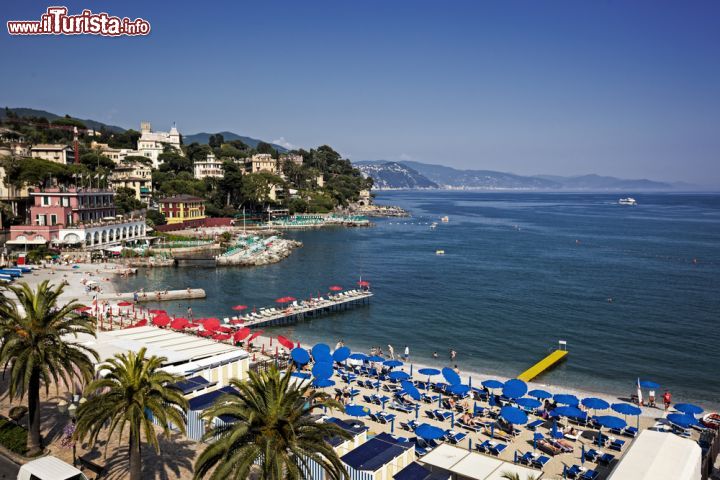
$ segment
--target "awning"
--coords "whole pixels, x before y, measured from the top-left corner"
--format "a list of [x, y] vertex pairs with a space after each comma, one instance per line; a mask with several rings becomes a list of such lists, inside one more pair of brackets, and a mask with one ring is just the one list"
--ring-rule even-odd
[[28, 239], [23, 240], [19, 240], [15, 239], [17, 240], [9, 240], [5, 243], [11, 245], [43, 245], [47, 243], [47, 240], [41, 240], [37, 239], [27, 240]]

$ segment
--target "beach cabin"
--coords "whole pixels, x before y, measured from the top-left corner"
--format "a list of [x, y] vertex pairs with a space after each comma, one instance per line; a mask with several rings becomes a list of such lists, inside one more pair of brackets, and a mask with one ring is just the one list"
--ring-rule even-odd
[[[346, 440], [340, 437], [327, 438], [326, 440], [333, 448], [338, 455], [340, 457], [362, 445], [367, 441], [367, 434], [368, 428], [360, 422], [346, 421], [333, 417], [324, 417], [318, 421], [334, 423], [341, 428], [352, 435], [352, 438]], [[311, 459], [307, 459], [309, 466], [308, 470], [303, 477], [313, 480], [325, 480], [329, 477], [321, 465]]]
[[445, 472], [433, 472], [418, 463], [413, 462], [396, 474], [393, 478], [393, 480], [449, 480], [452, 478], [450, 474]]
[[393, 476], [412, 463], [415, 457], [413, 442], [404, 441], [385, 433], [381, 433], [343, 456], [341, 460], [347, 469], [351, 480], [392, 480]]
[[702, 476], [701, 469], [702, 455], [700, 446], [694, 441], [670, 433], [648, 430], [643, 430], [635, 440], [609, 476], [607, 480], [701, 480]]
[[542, 478], [542, 472], [534, 469], [503, 461], [499, 459], [446, 444], [442, 444], [423, 457], [420, 461], [423, 466], [434, 474], [439, 473], [449, 475], [455, 480], [502, 480], [505, 473], [517, 473], [523, 479], [533, 476], [538, 479]]
[[[190, 399], [187, 414], [187, 420], [186, 431], [188, 439], [197, 441], [201, 441], [206, 431], [206, 421], [201, 418], [203, 411], [212, 405], [219, 398], [224, 394], [239, 395], [238, 391], [231, 387], [222, 387], [222, 388], [202, 394]], [[213, 425], [228, 423], [231, 419], [213, 419]]]

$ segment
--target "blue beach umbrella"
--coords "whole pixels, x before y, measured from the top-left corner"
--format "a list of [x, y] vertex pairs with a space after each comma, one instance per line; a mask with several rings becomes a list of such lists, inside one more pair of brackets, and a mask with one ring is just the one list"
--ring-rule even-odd
[[508, 406], [504, 406], [500, 412], [500, 416], [510, 423], [520, 425], [527, 423], [528, 419], [526, 413], [516, 407]]
[[441, 372], [440, 370], [433, 368], [423, 368], [418, 370], [418, 373], [422, 375], [431, 376], [439, 375]]
[[396, 381], [399, 380], [406, 380], [411, 377], [410, 376], [409, 374], [403, 371], [393, 371], [388, 374], [388, 378], [389, 378]]
[[368, 360], [368, 356], [366, 354], [357, 352], [359, 353], [353, 353], [347, 358], [354, 360], [359, 360], [366, 361]]
[[517, 405], [524, 408], [533, 409], [537, 408], [541, 406], [541, 402], [535, 398], [525, 397], [521, 397], [523, 398], [518, 398], [514, 400]]
[[587, 408], [595, 410], [604, 410], [609, 408], [610, 404], [606, 401], [602, 399], [595, 397], [588, 397], [583, 399], [581, 403]]
[[329, 379], [333, 374], [333, 364], [329, 362], [317, 362], [313, 365], [312, 372], [313, 376], [317, 379]]
[[528, 395], [539, 399], [545, 399], [552, 398], [553, 395], [549, 392], [541, 389], [535, 389], [528, 392]]
[[304, 365], [308, 363], [310, 359], [308, 352], [304, 349], [299, 347], [295, 347], [291, 352], [291, 357], [296, 363], [300, 365]]
[[290, 375], [293, 377], [299, 378], [304, 380], [312, 378], [310, 373], [302, 372], [294, 372]]
[[421, 400], [421, 395], [419, 391], [412, 382], [406, 380], [401, 381], [401, 385], [405, 393], [409, 395], [412, 398], [417, 401]]
[[[620, 430], [626, 427], [627, 425], [626, 421], [618, 417], [608, 415], [598, 416], [594, 417], [597, 424], [601, 427]], [[602, 436], [601, 428], [600, 428], [598, 432], [598, 445], [602, 444], [601, 440]]]
[[333, 352], [332, 357], [334, 361], [339, 363], [343, 362], [350, 357], [351, 353], [350, 349], [347, 347], [340, 347]]
[[682, 428], [688, 428], [699, 423], [697, 419], [691, 415], [676, 413], [672, 413], [667, 416], [667, 420], [673, 424], [678, 426]]
[[640, 415], [642, 411], [639, 407], [628, 403], [615, 403], [610, 407], [616, 412], [625, 415], [634, 415], [632, 416]]
[[318, 388], [323, 388], [333, 386], [335, 385], [335, 381], [331, 380], [327, 378], [317, 378], [312, 381], [312, 386]]
[[315, 362], [331, 362], [332, 358], [330, 352], [330, 348], [327, 344], [319, 343], [312, 347], [312, 355]]
[[703, 413], [704, 409], [696, 405], [687, 403], [679, 403], [674, 406], [675, 410], [691, 416], [697, 415]]
[[499, 380], [490, 379], [482, 382], [482, 384], [485, 388], [492, 389], [502, 388], [504, 386], [503, 382], [497, 381]]
[[567, 394], [556, 394], [553, 398], [556, 403], [565, 405], [574, 406], [579, 405], [579, 399], [575, 395]]
[[503, 386], [503, 395], [508, 398], [518, 398], [523, 396], [528, 392], [527, 384], [521, 380], [517, 379], [511, 379], [506, 382]]
[[376, 355], [374, 355], [367, 358], [367, 361], [375, 363], [383, 362], [384, 360], [384, 358], [380, 356]]
[[454, 384], [449, 386], [448, 386], [446, 390], [447, 391], [455, 395], [462, 396], [467, 394], [470, 390], [470, 389], [469, 385], [461, 384]]
[[573, 418], [577, 418], [582, 416], [583, 412], [579, 408], [572, 406], [559, 406], [552, 411], [552, 415], [556, 417], [561, 416]]
[[551, 431], [551, 434], [552, 438], [563, 438], [563, 433], [557, 429], [557, 423], [556, 419], [553, 419], [553, 423]]
[[360, 405], [346, 405], [345, 408], [345, 414], [355, 417], [363, 417], [369, 415], [370, 411], [367, 407]]
[[442, 375], [450, 385], [460, 384], [461, 380], [458, 374], [452, 369], [448, 367], [442, 368]]
[[404, 365], [403, 361], [397, 360], [388, 360], [383, 362], [383, 365], [392, 368], [398, 367]]
[[416, 428], [414, 432], [417, 436], [426, 440], [433, 440], [441, 438], [445, 435], [445, 431], [438, 427], [426, 423], [422, 423]]
[[640, 382], [639, 380], [639, 384], [642, 388], [651, 389], [656, 389], [660, 387], [661, 386], [657, 383], [653, 381], [647, 380], [641, 380]]

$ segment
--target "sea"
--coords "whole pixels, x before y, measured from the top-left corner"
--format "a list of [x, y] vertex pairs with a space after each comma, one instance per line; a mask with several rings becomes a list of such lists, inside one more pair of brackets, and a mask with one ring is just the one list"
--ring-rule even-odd
[[675, 401], [693, 401], [714, 409], [720, 404], [720, 194], [636, 193], [637, 206], [619, 206], [617, 194], [569, 193], [509, 193], [454, 191], [377, 191], [376, 203], [400, 206], [412, 212], [409, 218], [374, 219], [370, 228], [335, 228], [287, 233], [305, 245], [279, 264], [261, 267], [175, 268], [142, 270], [139, 276], [118, 280], [119, 290], [205, 288], [208, 299], [162, 304], [168, 311], [183, 315], [191, 305], [195, 316], [229, 316], [232, 305], [269, 306], [281, 295], [303, 299], [328, 293], [331, 284], [353, 289], [360, 279], [370, 282], [374, 295], [370, 305], [321, 317], [289, 327], [267, 329], [269, 334], [283, 334], [308, 346], [322, 340], [333, 346], [341, 339], [354, 350], [367, 351], [374, 345], [400, 352], [408, 345], [413, 361], [440, 366], [450, 365], [449, 352], [455, 349], [460, 370], [507, 377], [517, 376], [564, 340], [570, 353], [566, 361], [538, 378], [539, 382], [622, 396], [632, 393], [638, 378], [653, 380], [671, 391]]

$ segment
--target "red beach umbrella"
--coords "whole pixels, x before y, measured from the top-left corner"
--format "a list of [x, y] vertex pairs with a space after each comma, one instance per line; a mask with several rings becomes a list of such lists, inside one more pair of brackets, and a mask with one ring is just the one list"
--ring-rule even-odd
[[220, 326], [220, 320], [216, 318], [208, 318], [203, 321], [198, 323], [202, 323], [205, 329], [213, 331], [217, 330]]
[[284, 296], [286, 297], [281, 297], [277, 299], [276, 298], [276, 303], [286, 303], [291, 302], [296, 300], [296, 298], [291, 296]]
[[181, 330], [187, 327], [190, 323], [186, 318], [179, 317], [171, 321], [170, 326], [172, 329], [177, 330]]
[[371, 284], [367, 281], [359, 281], [357, 284], [360, 286], [365, 287], [369, 287], [370, 285]]
[[154, 317], [152, 321], [153, 324], [159, 327], [164, 327], [168, 325], [171, 321], [169, 317], [165, 315], [159, 315], [155, 317]]
[[262, 330], [254, 332], [248, 339], [247, 342], [249, 343], [262, 334], [263, 332]]
[[236, 311], [240, 311], [244, 310], [248, 308], [246, 305], [236, 305], [231, 308]]
[[203, 330], [204, 331], [199, 331], [197, 334], [202, 337], [210, 337], [214, 335], [215, 334], [211, 331]]
[[216, 334], [211, 337], [215, 340], [221, 341], [228, 340], [231, 336], [232, 335], [226, 334]]
[[233, 331], [233, 329], [229, 327], [225, 326], [220, 326], [214, 330], [221, 333], [232, 333]]
[[239, 342], [243, 340], [249, 336], [251, 331], [248, 327], [244, 327], [234, 333], [233, 338], [234, 342]]
[[343, 287], [338, 285], [332, 285], [334, 286], [330, 286], [329, 289], [331, 291], [342, 291], [343, 289]]
[[243, 324], [244, 322], [244, 320], [240, 319], [233, 319], [229, 321], [232, 325], [236, 325]]
[[92, 308], [92, 307], [87, 306], [83, 306], [76, 309], [75, 310], [79, 312], [85, 312], [93, 309]]
[[154, 309], [152, 309], [147, 311], [151, 314], [156, 314], [154, 315], [160, 314], [164, 314], [168, 313], [164, 310]]
[[278, 341], [281, 345], [291, 351], [294, 347], [294, 342], [285, 337], [281, 335], [278, 335], [277, 339]]
[[117, 304], [117, 305], [121, 307], [133, 306], [131, 302], [123, 301], [122, 301]]

